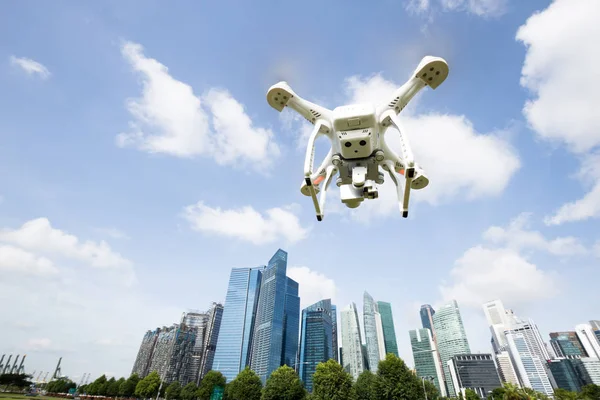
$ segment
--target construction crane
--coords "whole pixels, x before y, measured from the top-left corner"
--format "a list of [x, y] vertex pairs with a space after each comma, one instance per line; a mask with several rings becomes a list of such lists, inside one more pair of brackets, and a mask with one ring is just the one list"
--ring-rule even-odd
[[56, 379], [60, 379], [61, 373], [61, 363], [62, 357], [60, 357], [53, 375], [52, 378], [52, 380]]
[[[19, 374], [24, 374], [24, 361], [26, 357], [26, 353], [22, 358], [19, 366], [16, 370], [16, 373]], [[16, 361], [15, 364], [16, 366]]]
[[12, 359], [12, 354], [10, 354], [3, 369], [1, 373], [4, 374], [8, 373], [8, 369], [10, 365], [11, 357]]

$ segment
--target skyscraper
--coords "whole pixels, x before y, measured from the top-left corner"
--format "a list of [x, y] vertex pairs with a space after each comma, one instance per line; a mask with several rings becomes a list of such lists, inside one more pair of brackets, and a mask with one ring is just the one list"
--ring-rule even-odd
[[518, 372], [521, 384], [524, 386], [545, 394], [549, 396], [553, 396], [553, 389], [548, 375], [549, 367], [546, 367], [546, 360], [542, 360], [533, 350], [530, 346], [530, 341], [527, 339], [525, 331], [522, 330], [518, 332], [510, 330], [506, 334], [506, 338], [508, 343], [509, 351], [513, 364]]
[[455, 299], [439, 308], [433, 316], [433, 327], [435, 331], [439, 351], [447, 387], [448, 393], [456, 393], [449, 373], [448, 362], [455, 355], [467, 354], [471, 353], [458, 305]]
[[329, 298], [318, 302], [302, 310], [300, 344], [300, 350], [298, 366], [300, 379], [304, 382], [305, 388], [312, 393], [312, 377], [319, 363], [334, 358], [337, 351], [337, 345], [334, 344], [333, 333], [333, 307]]
[[250, 367], [261, 379], [264, 384], [269, 375], [276, 369], [284, 363], [294, 365], [296, 361], [298, 340], [300, 305], [298, 294], [298, 284], [286, 276], [287, 266], [287, 253], [280, 248], [269, 262], [267, 268], [263, 271], [256, 315], [254, 335], [251, 354]]
[[368, 361], [368, 366], [371, 371], [376, 372], [379, 360], [384, 359], [385, 357], [384, 343], [380, 343], [383, 338], [383, 332], [380, 315], [378, 311], [377, 304], [372, 297], [365, 290], [363, 298], [364, 303], [363, 312], [365, 336]]
[[338, 352], [339, 354], [338, 345], [338, 337], [337, 316], [337, 307], [334, 305], [332, 305], [332, 337], [333, 339], [334, 359], [341, 364], [342, 364], [340, 358], [339, 360]]
[[362, 346], [362, 339], [361, 335], [358, 315], [355, 303], [352, 303], [340, 311], [341, 319], [342, 360], [344, 369], [356, 379], [365, 369], [364, 356]]
[[385, 353], [392, 353], [398, 357], [399, 357], [398, 349], [397, 344], [393, 316], [391, 307], [391, 303], [379, 301], [377, 303], [382, 322], [385, 347]]
[[547, 361], [550, 370], [553, 376], [558, 388], [574, 392], [579, 392], [583, 386], [583, 382], [580, 378], [578, 373], [571, 359], [567, 358], [558, 358], [556, 359]]
[[504, 332], [509, 328], [511, 324], [509, 320], [510, 319], [503, 304], [499, 299], [485, 303], [483, 306], [484, 313], [490, 329], [492, 337], [492, 346], [495, 353], [497, 353], [504, 349], [506, 349], [508, 344]]
[[575, 327], [575, 331], [580, 341], [588, 356], [589, 357], [600, 359], [600, 343], [597, 338], [590, 324], [580, 324]]
[[214, 358], [220, 330], [224, 308], [222, 304], [214, 302], [212, 305], [207, 314], [206, 327], [203, 339], [203, 352], [197, 380], [198, 385], [200, 381], [213, 367]]
[[568, 331], [566, 332], [552, 332], [549, 334], [550, 338], [550, 343], [558, 358], [569, 357], [587, 357], [587, 354], [575, 331]]
[[429, 329], [432, 333], [433, 335], [433, 316], [435, 313], [435, 311], [430, 304], [424, 304], [423, 306], [422, 304], [420, 311], [420, 315], [422, 323], [423, 328]]
[[201, 366], [204, 354], [204, 339], [206, 332], [208, 316], [206, 313], [198, 312], [188, 312], [183, 315], [181, 322], [182, 326], [185, 326], [196, 331], [196, 335], [194, 344], [192, 347], [191, 359], [187, 371], [188, 375], [187, 380], [198, 384], [199, 380]]
[[521, 387], [517, 373], [511, 359], [510, 354], [507, 346], [507, 350], [502, 350], [495, 354], [495, 358], [498, 369], [498, 373], [502, 382], [509, 383], [514, 385], [518, 387]]
[[442, 397], [446, 397], [447, 395], [442, 372], [441, 367], [438, 361], [438, 352], [430, 330], [431, 329], [423, 328], [422, 329], [412, 330], [409, 333], [415, 369], [418, 377], [431, 380], [440, 393]]
[[157, 339], [161, 331], [160, 327], [152, 331], [148, 330], [144, 335], [132, 370], [132, 374], [137, 374], [141, 379], [148, 375], [150, 371], [150, 367]]
[[174, 324], [170, 327], [163, 327], [160, 331], [157, 338], [154, 351], [150, 365], [149, 372], [156, 371], [164, 382], [167, 384], [178, 380], [183, 387], [192, 381], [189, 372], [189, 367], [191, 363], [192, 350], [196, 341], [196, 330], [183, 325]]
[[253, 268], [235, 268], [231, 271], [225, 303], [212, 368], [222, 373], [228, 382], [235, 378], [239, 372], [249, 365], [254, 328], [254, 324], [257, 308], [262, 272], [265, 266]]

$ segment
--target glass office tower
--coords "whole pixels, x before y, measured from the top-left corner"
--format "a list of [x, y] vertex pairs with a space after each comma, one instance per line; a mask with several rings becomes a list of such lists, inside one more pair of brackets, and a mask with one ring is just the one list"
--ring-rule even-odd
[[256, 315], [262, 272], [265, 266], [254, 268], [238, 268], [232, 269], [221, 322], [212, 368], [222, 373], [228, 382], [235, 378], [239, 372], [245, 368], [250, 362], [250, 353], [253, 336], [255, 315]]
[[421, 306], [420, 313], [421, 320], [423, 328], [425, 328], [431, 330], [433, 334], [433, 316], [435, 315], [435, 311], [432, 307], [432, 306], [428, 304], [425, 304]]
[[471, 353], [457, 302], [454, 300], [439, 308], [433, 316], [433, 328], [435, 332], [443, 370], [443, 374], [446, 381], [447, 392], [451, 394], [456, 392], [451, 379], [448, 366], [448, 361], [455, 355], [467, 354]]
[[382, 323], [385, 348], [385, 353], [391, 353], [399, 357], [394, 324], [392, 312], [391, 308], [391, 304], [387, 302], [378, 301], [377, 303]]
[[384, 359], [385, 355], [384, 343], [379, 343], [383, 341], [383, 333], [380, 315], [378, 311], [377, 304], [369, 293], [365, 291], [363, 298], [364, 303], [363, 312], [365, 337], [368, 361], [368, 367], [372, 372], [376, 373], [379, 360]]
[[409, 331], [410, 338], [416, 375], [420, 378], [428, 380], [432, 382], [438, 390], [442, 397], [446, 397], [446, 391], [442, 371], [438, 359], [437, 349], [430, 330], [426, 328], [414, 330]]
[[337, 307], [334, 305], [332, 305], [332, 330], [333, 344], [334, 354], [333, 358], [338, 362], [341, 364], [341, 361], [339, 360], [338, 353], [338, 339], [337, 318]]
[[300, 305], [298, 294], [298, 284], [286, 276], [287, 264], [287, 253], [280, 248], [271, 259], [263, 272], [262, 277], [255, 322], [254, 336], [252, 340], [250, 367], [261, 379], [264, 384], [268, 376], [284, 362], [294, 365], [296, 361], [298, 340]]
[[357, 311], [355, 303], [352, 303], [340, 311], [341, 319], [341, 339], [342, 343], [341, 354], [342, 365], [346, 371], [352, 375], [355, 380], [366, 368], [366, 359], [362, 344], [362, 338]]
[[550, 343], [557, 357], [561, 358], [573, 356], [578, 357], [587, 357], [587, 354], [581, 342], [578, 337], [576, 332], [572, 331], [567, 331], [565, 332], [552, 332], [549, 334], [550, 338]]
[[312, 392], [312, 377], [318, 364], [326, 361], [335, 357], [337, 345], [334, 344], [333, 333], [333, 307], [330, 299], [324, 299], [302, 310], [302, 318], [300, 340], [300, 351], [298, 365], [299, 376], [308, 392]]

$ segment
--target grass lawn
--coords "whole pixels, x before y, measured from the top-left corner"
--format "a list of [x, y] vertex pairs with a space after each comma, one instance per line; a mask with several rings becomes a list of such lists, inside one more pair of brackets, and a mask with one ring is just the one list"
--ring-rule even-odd
[[36, 396], [27, 396], [19, 394], [11, 393], [0, 393], [0, 399], [5, 400], [26, 400], [24, 399], [31, 400], [35, 399], [44, 400], [58, 400], [55, 398], [40, 395]]

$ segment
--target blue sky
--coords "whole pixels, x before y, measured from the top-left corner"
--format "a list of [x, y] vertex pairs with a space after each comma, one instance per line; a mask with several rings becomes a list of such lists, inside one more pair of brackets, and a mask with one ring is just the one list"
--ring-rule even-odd
[[[358, 2], [178, 2], [138, 1], [2, 3], [0, 17], [0, 314], [2, 353], [27, 353], [27, 371], [53, 370], [58, 357], [63, 356], [63, 372], [76, 379], [84, 373], [129, 375], [142, 335], [148, 329], [173, 323], [188, 309], [206, 309], [212, 301], [224, 301], [230, 268], [264, 264], [279, 247], [289, 252], [289, 274], [299, 281], [303, 305], [331, 296], [340, 309], [353, 300], [361, 310], [363, 291], [392, 304], [401, 356], [412, 366], [408, 330], [419, 327], [418, 310], [421, 303], [440, 304], [453, 298], [459, 302], [473, 351], [491, 352], [481, 304], [499, 297], [520, 316], [534, 318], [546, 338], [549, 331], [573, 329], [575, 324], [599, 318], [597, 285], [600, 250], [600, 117], [595, 108], [600, 78], [589, 65], [600, 63], [600, 52], [589, 49], [589, 37], [597, 37], [600, 6], [595, 0], [516, 1], [502, 0], [387, 0], [369, 4]], [[451, 67], [448, 79], [435, 91], [425, 88], [401, 114], [417, 159], [430, 176], [430, 186], [412, 196], [410, 219], [401, 219], [389, 178], [380, 189], [381, 197], [352, 210], [342, 207], [335, 185], [330, 189], [323, 222], [316, 221], [310, 199], [300, 194], [305, 146], [310, 127], [287, 109], [280, 115], [266, 103], [267, 88], [285, 79], [299, 95], [330, 108], [354, 102], [376, 101], [403, 84], [424, 55], [443, 56]], [[320, 141], [318, 155], [324, 156], [327, 142]]]

